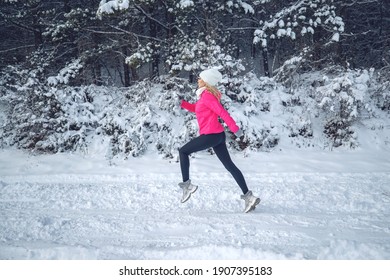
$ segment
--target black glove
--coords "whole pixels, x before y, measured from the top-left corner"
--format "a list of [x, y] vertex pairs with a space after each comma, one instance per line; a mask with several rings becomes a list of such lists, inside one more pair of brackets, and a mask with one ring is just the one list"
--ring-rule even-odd
[[240, 129], [235, 133], [236, 139], [234, 140], [239, 141], [242, 136], [244, 135], [242, 130]]

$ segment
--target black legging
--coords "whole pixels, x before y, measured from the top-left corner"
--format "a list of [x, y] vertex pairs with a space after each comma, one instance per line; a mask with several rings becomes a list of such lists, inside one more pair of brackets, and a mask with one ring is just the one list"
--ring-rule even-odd
[[212, 147], [217, 156], [224, 166], [232, 175], [244, 194], [248, 193], [248, 189], [244, 178], [241, 172], [232, 161], [226, 146], [226, 136], [224, 132], [223, 133], [202, 135], [192, 140], [179, 149], [180, 161], [183, 182], [189, 180], [189, 169], [190, 165], [189, 156], [192, 153], [207, 149]]

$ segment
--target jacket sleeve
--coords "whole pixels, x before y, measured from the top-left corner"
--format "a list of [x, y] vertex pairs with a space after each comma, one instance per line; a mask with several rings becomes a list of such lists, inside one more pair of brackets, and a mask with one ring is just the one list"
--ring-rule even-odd
[[209, 108], [210, 109], [220, 117], [222, 118], [222, 119], [233, 133], [236, 133], [239, 129], [235, 121], [230, 115], [227, 110], [224, 109], [222, 105], [213, 95], [209, 94], [204, 94], [204, 98], [206, 98], [206, 102], [205, 103]]
[[181, 104], [181, 108], [185, 109], [191, 112], [195, 112], [195, 104], [190, 103], [184, 100], [182, 100]]

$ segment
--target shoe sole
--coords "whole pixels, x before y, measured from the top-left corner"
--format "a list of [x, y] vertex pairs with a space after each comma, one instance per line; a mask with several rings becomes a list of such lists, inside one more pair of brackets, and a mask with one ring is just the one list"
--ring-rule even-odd
[[189, 194], [189, 195], [185, 200], [181, 200], [181, 203], [184, 203], [189, 200], [191, 196], [198, 188], [197, 185]]
[[256, 209], [256, 207], [260, 202], [261, 201], [260, 198], [257, 198], [252, 206], [246, 211], [244, 212], [246, 213], [250, 212]]

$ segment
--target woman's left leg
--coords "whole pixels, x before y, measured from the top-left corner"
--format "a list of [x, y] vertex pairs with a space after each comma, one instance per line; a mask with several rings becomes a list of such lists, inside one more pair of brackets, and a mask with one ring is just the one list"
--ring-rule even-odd
[[206, 135], [201, 135], [193, 139], [179, 149], [180, 163], [182, 175], [183, 183], [190, 179], [189, 170], [190, 166], [189, 155], [195, 152], [201, 151], [219, 144], [219, 143], [223, 142], [223, 134], [210, 134]]

